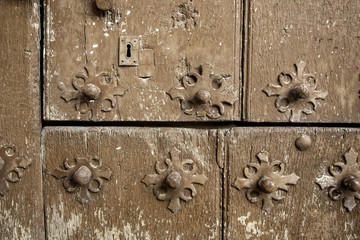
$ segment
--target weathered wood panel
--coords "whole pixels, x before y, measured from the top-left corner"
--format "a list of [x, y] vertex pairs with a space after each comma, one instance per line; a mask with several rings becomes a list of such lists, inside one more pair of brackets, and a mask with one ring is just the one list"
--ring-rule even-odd
[[[44, 239], [44, 230], [42, 204], [42, 196], [40, 152], [40, 133], [41, 129], [40, 116], [40, 83], [39, 66], [40, 52], [39, 47], [40, 31], [39, 0], [18, 1], [0, 0], [0, 7], [1, 11], [0, 18], [0, 85], [0, 162], [0, 233], [1, 239]], [[20, 176], [20, 180], [16, 179]]]
[[[265, 1], [254, 1], [247, 1], [248, 20], [247, 37], [247, 57], [245, 67], [246, 92], [245, 109], [244, 113], [246, 121], [267, 122], [285, 122], [291, 119], [291, 111], [295, 112], [291, 121], [312, 122], [359, 122], [360, 116], [359, 105], [359, 96], [360, 84], [359, 80], [360, 68], [360, 37], [359, 16], [360, 6], [358, 1], [340, 1], [332, 0], [310, 1]], [[280, 86], [280, 77], [283, 72], [296, 72], [294, 64], [298, 64], [298, 73], [290, 84], [287, 83], [289, 75], [283, 77], [283, 87], [274, 91], [266, 91], [270, 94], [279, 93], [281, 97], [274, 95], [270, 97], [263, 91], [268, 84]], [[312, 78], [301, 76], [300, 72], [312, 74]], [[309, 94], [305, 91], [312, 92], [315, 88], [323, 93]], [[315, 100], [316, 110], [311, 102], [313, 97], [324, 98]], [[274, 107], [276, 98], [281, 99], [278, 108]], [[300, 70], [301, 60], [306, 66], [304, 71]], [[304, 89], [300, 90], [298, 84], [305, 82]], [[315, 77], [318, 86], [307, 82], [313, 82]], [[308, 115], [301, 111], [309, 113], [315, 113]]]
[[[95, 0], [72, 1], [58, 1], [46, 0], [46, 34], [45, 45], [46, 57], [44, 114], [46, 120], [139, 121], [192, 121], [217, 120], [240, 120], [240, 83], [239, 79], [240, 57], [240, 3], [236, 0], [224, 4], [221, 0], [183, 0], [161, 1], [152, 0], [136, 1], [114, 1], [109, 11], [102, 11], [97, 8]], [[94, 84], [99, 94], [92, 95], [82, 87], [89, 83]], [[77, 77], [84, 67], [88, 69], [90, 76]]]
[[[157, 128], [73, 128], [55, 127], [43, 129], [45, 185], [46, 219], [48, 238], [53, 239], [61, 238], [72, 239], [202, 239], [220, 239], [221, 233], [222, 178], [221, 171], [216, 161], [216, 131], [208, 130]], [[195, 175], [205, 174], [207, 179], [204, 185], [194, 184], [197, 192], [196, 196], [188, 202], [180, 201], [181, 209], [174, 215], [168, 208], [169, 201], [160, 201], [156, 199], [151, 188], [146, 186], [142, 181], [147, 174], [155, 174], [155, 164], [159, 160], [161, 169], [165, 168], [164, 159], [176, 160], [176, 149], [180, 150], [179, 160], [192, 159], [198, 168]], [[98, 156], [102, 161], [102, 167], [111, 169], [112, 175], [111, 180], [104, 180], [101, 191], [97, 193], [89, 193], [90, 199], [86, 205], [79, 202], [80, 192], [68, 193], [63, 186], [64, 180], [55, 169], [64, 167], [64, 161], [67, 157], [71, 163], [75, 157], [90, 159]], [[73, 176], [77, 176], [70, 182], [71, 186], [84, 180], [88, 169], [83, 171], [83, 175], [76, 170]], [[98, 171], [89, 167], [93, 174]], [[59, 176], [59, 180], [52, 175]], [[81, 166], [77, 165], [73, 170]]]
[[[360, 147], [359, 131], [355, 129], [312, 128], [236, 128], [225, 134], [228, 163], [228, 177], [226, 196], [227, 207], [226, 222], [227, 230], [226, 235], [228, 239], [357, 239], [360, 233], [358, 227], [360, 206], [359, 201], [355, 200], [357, 205], [350, 212], [345, 209], [343, 202], [344, 193], [351, 193], [353, 197], [356, 192], [343, 191], [339, 201], [333, 201], [329, 198], [328, 189], [321, 190], [315, 182], [319, 178], [326, 176], [328, 183], [332, 178], [327, 169], [334, 163], [341, 162], [350, 165], [350, 158], [344, 159], [344, 154], [351, 148], [360, 153]], [[240, 186], [241, 180], [236, 183], [236, 178], [246, 178], [244, 170], [249, 163], [260, 163], [256, 156], [261, 151], [269, 152], [269, 163], [279, 159], [284, 165], [284, 177], [293, 173], [300, 177], [296, 185], [288, 185], [288, 192], [282, 191], [283, 200], [278, 201], [272, 200], [274, 206], [268, 214], [265, 210], [267, 206], [262, 207], [261, 197], [267, 195], [261, 192], [257, 182], [255, 181], [257, 191], [261, 193], [258, 203], [250, 203], [246, 196], [246, 189], [237, 189], [234, 185]], [[299, 151], [295, 145], [296, 140], [303, 134], [309, 135], [312, 143], [307, 151]], [[353, 167], [343, 169], [344, 175], [340, 175], [342, 180], [348, 175], [353, 175], [359, 178], [359, 168]], [[271, 175], [258, 169], [259, 176]], [[290, 182], [291, 178], [287, 179], [281, 183]], [[253, 168], [248, 175], [255, 173]], [[292, 180], [298, 180], [292, 174]], [[358, 161], [356, 153], [354, 160]], [[276, 187], [281, 186], [276, 182]], [[263, 161], [261, 165], [266, 165]]]

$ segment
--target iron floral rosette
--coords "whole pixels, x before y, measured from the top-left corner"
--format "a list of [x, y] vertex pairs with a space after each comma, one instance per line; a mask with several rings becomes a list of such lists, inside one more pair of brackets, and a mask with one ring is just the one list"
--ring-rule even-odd
[[317, 79], [313, 74], [305, 73], [305, 69], [306, 65], [304, 61], [301, 61], [297, 64], [295, 64], [296, 72], [284, 72], [279, 75], [278, 79], [279, 85], [268, 84], [263, 90], [267, 95], [268, 97], [273, 96], [277, 96], [275, 102], [275, 106], [279, 112], [291, 114], [289, 120], [292, 122], [300, 122], [302, 113], [309, 115], [314, 113], [317, 108], [317, 104], [316, 100], [322, 99], [323, 100], [327, 97], [328, 93], [327, 91], [323, 91], [317, 90]]
[[67, 157], [64, 161], [64, 168], [60, 167], [56, 168], [52, 174], [52, 175], [58, 179], [63, 179], [63, 186], [69, 193], [79, 192], [78, 199], [79, 203], [85, 204], [89, 202], [90, 198], [90, 192], [97, 193], [101, 191], [103, 184], [103, 180], [111, 180], [112, 172], [109, 168], [102, 166], [102, 162], [100, 158], [95, 157], [90, 159], [82, 158], [75, 158], [75, 162], [71, 164]]
[[250, 163], [244, 170], [244, 176], [247, 178], [237, 178], [232, 186], [240, 190], [243, 188], [247, 189], [246, 194], [247, 199], [252, 203], [262, 201], [263, 203], [262, 209], [266, 211], [269, 214], [271, 210], [274, 206], [272, 200], [276, 200], [278, 201], [284, 199], [284, 196], [280, 193], [288, 190], [287, 184], [296, 185], [300, 177], [293, 173], [289, 175], [284, 175], [284, 164], [278, 160], [269, 162], [269, 153], [265, 151], [260, 152], [256, 155], [260, 163]]
[[73, 78], [72, 83], [73, 89], [67, 89], [64, 83], [60, 81], [58, 88], [62, 91], [61, 98], [68, 102], [72, 101], [75, 102], [75, 109], [82, 114], [88, 114], [88, 118], [91, 120], [96, 120], [100, 119], [100, 114], [104, 112], [109, 112], [115, 109], [116, 105], [116, 96], [122, 96], [125, 94], [126, 90], [119, 85], [117, 80], [110, 72], [103, 72], [97, 73], [96, 67], [93, 63], [89, 63]]
[[228, 79], [230, 75], [215, 75], [212, 70], [214, 68], [208, 63], [202, 65], [198, 68], [185, 74], [180, 80], [182, 87], [178, 88], [171, 88], [168, 92], [172, 100], [179, 99], [182, 111], [188, 115], [195, 115], [203, 118], [207, 117], [213, 119], [219, 118], [224, 114], [225, 110], [224, 104], [231, 105], [237, 100], [235, 93], [228, 88], [226, 79]]
[[360, 164], [358, 161], [359, 157], [357, 152], [351, 147], [344, 155], [345, 163], [341, 162], [337, 162], [330, 166], [328, 170], [330, 175], [324, 175], [316, 179], [316, 183], [320, 186], [321, 189], [328, 189], [329, 197], [333, 200], [343, 200], [343, 205], [348, 211], [352, 211], [356, 204], [355, 199], [360, 199], [360, 172], [359, 170]]
[[9, 183], [15, 183], [19, 182], [23, 174], [23, 171], [27, 169], [31, 164], [31, 160], [23, 156], [20, 156], [16, 147], [12, 144], [7, 144], [0, 147], [0, 195], [3, 196], [9, 191]]
[[[170, 159], [165, 159], [166, 168], [162, 169], [160, 166], [160, 162], [157, 162], [155, 166], [156, 174], [150, 174], [146, 175], [142, 181], [146, 186], [153, 188], [153, 193], [158, 200], [162, 201], [169, 200], [168, 209], [171, 210], [175, 215], [181, 208], [180, 199], [187, 202], [196, 196], [197, 192], [194, 183], [203, 185], [209, 179], [203, 174], [197, 174], [197, 167], [191, 159], [184, 160], [180, 160], [180, 156], [181, 152], [177, 149], [175, 149], [170, 152]], [[191, 170], [186, 168], [186, 166], [192, 166]], [[187, 194], [187, 190], [191, 191]]]

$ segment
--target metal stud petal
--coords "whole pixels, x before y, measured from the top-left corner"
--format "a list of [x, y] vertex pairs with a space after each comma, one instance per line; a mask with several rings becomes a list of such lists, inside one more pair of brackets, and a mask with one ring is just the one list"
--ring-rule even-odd
[[[277, 161], [269, 162], [269, 153], [265, 151], [261, 151], [256, 155], [260, 164], [256, 163], [251, 163], [248, 165], [256, 166], [256, 172], [250, 175], [248, 171], [244, 171], [245, 178], [239, 178], [238, 176], [232, 186], [240, 190], [243, 188], [247, 189], [246, 194], [247, 199], [252, 203], [257, 202], [261, 200], [263, 201], [263, 205], [262, 209], [268, 213], [269, 213], [274, 206], [271, 200], [281, 200], [285, 197], [279, 195], [277, 192], [279, 190], [283, 190], [287, 191], [287, 184], [296, 185], [300, 178], [294, 173], [288, 175], [284, 175], [284, 165], [281, 161]], [[273, 168], [276, 164], [277, 165], [281, 166], [279, 172], [274, 173]]]
[[[320, 186], [321, 189], [328, 189], [328, 193], [329, 197], [333, 200], [343, 200], [343, 205], [348, 211], [352, 211], [356, 205], [355, 199], [360, 197], [359, 191], [360, 173], [358, 159], [358, 154], [352, 147], [344, 154], [345, 162], [337, 162], [332, 165], [328, 170], [329, 175], [324, 175], [316, 179], [316, 183]], [[337, 166], [340, 170], [336, 172], [332, 166]]]
[[16, 148], [13, 144], [8, 144], [0, 147], [1, 170], [0, 173], [0, 195], [4, 196], [9, 190], [9, 182], [14, 183], [19, 182], [23, 174], [22, 171], [27, 169], [31, 165], [31, 161], [26, 157], [20, 156]]
[[206, 117], [213, 119], [222, 117], [225, 113], [226, 109], [224, 104], [229, 105], [233, 105], [236, 100], [237, 100], [236, 93], [226, 88], [226, 79], [229, 75], [214, 75], [212, 70], [213, 68], [211, 64], [205, 63], [196, 68], [192, 71], [189, 71], [179, 79], [182, 84], [181, 88], [171, 88], [168, 93], [172, 100], [179, 99], [181, 108], [184, 113], [188, 115], [194, 115], [202, 118]]
[[[67, 102], [74, 102], [75, 110], [82, 114], [87, 114], [86, 116], [91, 120], [98, 119], [101, 115], [114, 110], [116, 106], [116, 96], [123, 96], [127, 91], [127, 90], [118, 85], [114, 75], [107, 72], [102, 72], [98, 73], [94, 63], [90, 62], [74, 77], [72, 84], [72, 89], [67, 89], [64, 83], [61, 88], [62, 92], [61, 97]], [[108, 79], [104, 82], [104, 78]], [[103, 104], [108, 103], [110, 104]]]
[[[305, 68], [306, 64], [303, 60], [298, 63], [296, 65], [295, 63], [296, 73], [281, 73], [278, 78], [279, 85], [268, 84], [263, 90], [267, 95], [268, 97], [275, 96], [275, 106], [279, 112], [283, 113], [287, 113], [289, 117], [289, 121], [293, 122], [297, 122], [301, 121], [302, 114], [310, 115], [315, 113], [317, 105], [316, 101], [320, 99], [323, 100], [327, 97], [328, 93], [327, 91], [323, 91], [317, 90], [317, 80], [314, 75], [305, 73]], [[313, 109], [306, 108], [306, 104], [313, 104]], [[286, 104], [283, 103], [286, 99]]]
[[[166, 159], [167, 169], [158, 170], [159, 162], [155, 163], [157, 174], [147, 174], [141, 181], [147, 186], [153, 188], [153, 192], [156, 198], [162, 201], [171, 199], [167, 208], [175, 214], [181, 209], [180, 199], [185, 201], [189, 201], [197, 195], [197, 191], [194, 184], [204, 185], [208, 179], [204, 174], [196, 174], [197, 167], [192, 159], [181, 160], [180, 156], [181, 152], [177, 149], [173, 149], [170, 153], [170, 159]], [[183, 166], [190, 163], [193, 167], [191, 171], [185, 170]], [[189, 195], [185, 194], [185, 190], [190, 191]]]
[[[96, 193], [102, 190], [103, 180], [110, 180], [112, 175], [112, 171], [106, 167], [101, 164], [102, 160], [96, 157], [90, 158], [75, 158], [74, 164], [72, 166], [69, 162], [69, 158], [64, 160], [64, 167], [59, 167], [55, 169], [52, 173], [54, 177], [60, 180], [63, 179], [63, 185], [67, 192], [71, 193], [78, 192], [78, 200], [83, 204], [87, 204], [90, 199], [90, 192]], [[94, 165], [93, 162], [94, 158], [98, 161], [98, 165]]]

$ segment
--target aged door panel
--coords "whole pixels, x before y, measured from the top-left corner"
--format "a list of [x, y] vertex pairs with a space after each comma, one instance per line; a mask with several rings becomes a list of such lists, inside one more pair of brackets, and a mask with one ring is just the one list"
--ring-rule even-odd
[[248, 22], [247, 35], [247, 55], [245, 71], [246, 86], [245, 117], [246, 121], [267, 122], [284, 122], [288, 121], [299, 122], [359, 122], [360, 116], [359, 104], [360, 44], [359, 14], [360, 8], [358, 1], [310, 1], [278, 1], [272, 0], [265, 3], [261, 1], [247, 1]]
[[360, 175], [358, 154], [360, 150], [359, 130], [355, 129], [315, 128], [236, 128], [224, 134], [227, 144], [228, 168], [227, 197], [226, 209], [227, 239], [355, 239], [360, 235], [358, 225], [360, 208], [359, 204]]
[[[87, 238], [98, 239], [220, 239], [221, 223], [222, 174], [216, 160], [217, 130], [208, 130], [157, 128], [78, 128], [52, 127], [43, 129], [46, 216], [47, 232], [50, 239], [62, 238], [79, 239]], [[157, 200], [155, 194], [164, 201]], [[189, 201], [179, 200], [179, 196]]]
[[39, 9], [39, 1], [32, 0], [28, 1], [16, 1], [0, 0], [1, 17], [0, 40], [0, 81], [1, 85], [0, 104], [0, 207], [0, 233], [1, 239], [44, 239], [44, 226], [41, 178], [40, 147], [40, 133], [41, 129], [40, 110], [39, 37], [40, 24]]
[[182, 0], [160, 1], [155, 0], [129, 1], [98, 1], [92, 0], [74, 1], [70, 0], [56, 1], [46, 0], [45, 79], [45, 87], [44, 116], [46, 120], [118, 121], [173, 121], [240, 120], [240, 83], [239, 79], [240, 35], [240, 4], [234, 0], [226, 4], [219, 0]]

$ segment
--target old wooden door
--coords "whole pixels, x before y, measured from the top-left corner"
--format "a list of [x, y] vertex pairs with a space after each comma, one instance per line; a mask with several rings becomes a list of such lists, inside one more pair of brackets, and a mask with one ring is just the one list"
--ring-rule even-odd
[[187, 0], [1, 0], [0, 58], [1, 64], [0, 124], [0, 231], [2, 239], [353, 239], [359, 239], [360, 162], [359, 104], [360, 76], [360, 3], [356, 1], [327, 1]]

